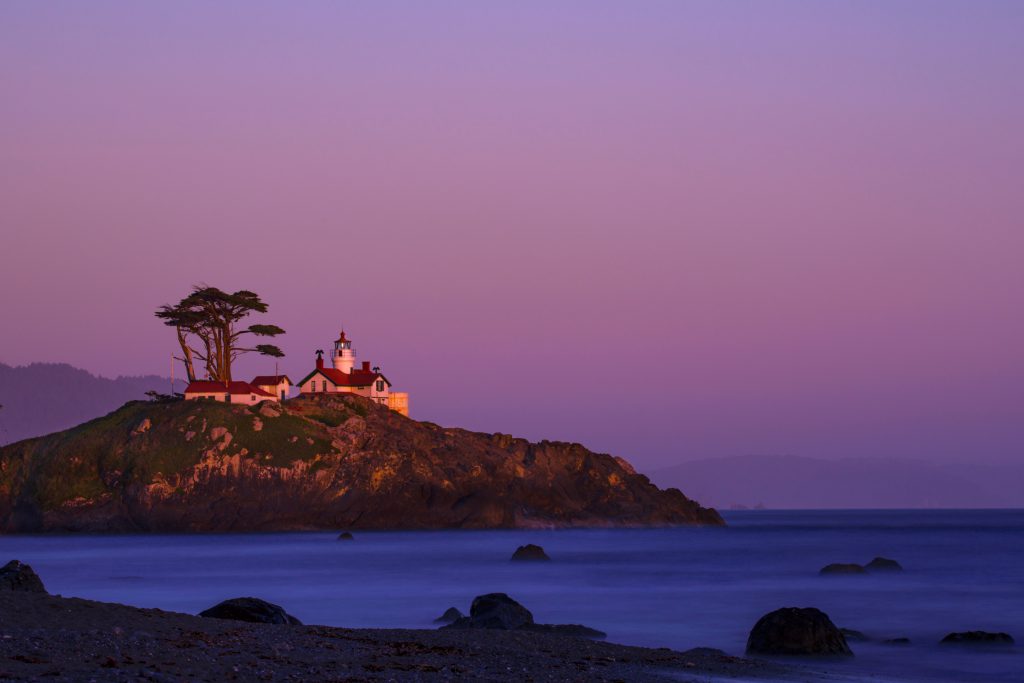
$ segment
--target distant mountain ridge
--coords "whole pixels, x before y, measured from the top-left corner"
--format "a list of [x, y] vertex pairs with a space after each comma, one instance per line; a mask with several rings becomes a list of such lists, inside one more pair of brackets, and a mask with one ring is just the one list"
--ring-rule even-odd
[[[0, 363], [0, 437], [0, 445], [59, 431], [108, 413], [131, 400], [144, 399], [146, 391], [154, 390], [166, 393], [170, 387], [170, 379], [155, 375], [109, 378], [100, 377], [65, 363], [34, 363], [22, 366], [12, 366]], [[185, 383], [177, 382], [176, 389], [182, 391]]]
[[991, 465], [934, 463], [922, 460], [894, 458], [851, 458], [832, 460], [782, 455], [728, 457], [697, 460], [650, 472], [650, 477], [657, 485], [681, 488], [703, 504], [723, 509], [734, 506], [805, 509], [879, 508], [1007, 508], [1024, 506], [1024, 464]]

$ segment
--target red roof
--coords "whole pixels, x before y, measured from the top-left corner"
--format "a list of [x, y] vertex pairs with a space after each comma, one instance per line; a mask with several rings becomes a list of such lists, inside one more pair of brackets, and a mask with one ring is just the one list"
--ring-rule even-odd
[[337, 343], [349, 341], [346, 336], [345, 332], [341, 331], [339, 338], [337, 341]]
[[353, 369], [351, 374], [343, 372], [334, 368], [319, 368], [302, 380], [299, 384], [303, 384], [311, 377], [315, 374], [319, 373], [328, 378], [331, 382], [337, 386], [343, 386], [360, 387], [369, 386], [374, 383], [377, 379], [382, 379], [387, 382], [387, 379], [380, 373], [358, 369]]
[[257, 376], [249, 383], [255, 386], [275, 386], [283, 381], [287, 381], [291, 385], [291, 380], [285, 375], [277, 375], [273, 376]]
[[377, 373], [369, 372], [365, 372], [354, 368], [350, 374], [333, 368], [324, 368], [320, 372], [329, 378], [335, 385], [342, 386], [368, 386], [374, 382], [377, 378]]
[[185, 391], [186, 394], [193, 393], [229, 393], [234, 395], [249, 394], [254, 394], [258, 396], [264, 396], [272, 398], [276, 398], [275, 396], [247, 382], [241, 381], [232, 381], [226, 384], [224, 382], [204, 380], [205, 381], [194, 381], [189, 384]]

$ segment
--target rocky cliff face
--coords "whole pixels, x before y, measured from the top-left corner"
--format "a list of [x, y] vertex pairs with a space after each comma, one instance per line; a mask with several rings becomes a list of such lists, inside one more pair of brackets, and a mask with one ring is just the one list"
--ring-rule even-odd
[[659, 490], [622, 459], [591, 452], [577, 444], [549, 442], [533, 443], [501, 434], [482, 434], [411, 420], [357, 396], [298, 397], [282, 406], [267, 402], [254, 408], [210, 402], [131, 402], [111, 414], [66, 431], [0, 448], [0, 527], [8, 532], [61, 531], [234, 531], [314, 529], [408, 529], [723, 524], [719, 514], [688, 499], [677, 489]]

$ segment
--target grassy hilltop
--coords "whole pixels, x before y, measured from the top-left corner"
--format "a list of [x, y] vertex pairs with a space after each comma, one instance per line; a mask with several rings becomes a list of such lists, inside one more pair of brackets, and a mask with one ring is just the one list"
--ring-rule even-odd
[[691, 501], [676, 489], [660, 490], [619, 458], [591, 452], [577, 444], [550, 442], [532, 443], [501, 434], [482, 434], [411, 420], [358, 396], [319, 395], [299, 397], [280, 405], [269, 402], [251, 407], [204, 401], [132, 402], [107, 415], [62, 432], [15, 443], [0, 449], [0, 528], [10, 532], [59, 531], [226, 531], [357, 528], [510, 528], [514, 527], [721, 524], [718, 514]]

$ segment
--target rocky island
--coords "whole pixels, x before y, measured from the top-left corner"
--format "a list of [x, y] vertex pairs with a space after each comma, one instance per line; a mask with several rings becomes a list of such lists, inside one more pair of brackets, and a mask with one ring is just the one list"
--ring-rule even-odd
[[660, 490], [621, 458], [594, 453], [578, 444], [543, 441], [537, 444], [502, 434], [484, 434], [412, 420], [362, 397], [349, 394], [304, 395], [281, 404], [268, 401], [251, 407], [211, 401], [137, 401], [73, 429], [0, 447], [0, 528], [9, 533], [59, 531], [114, 532], [252, 531], [320, 529], [381, 529], [510, 528], [724, 524], [718, 513], [687, 498], [677, 489]]

